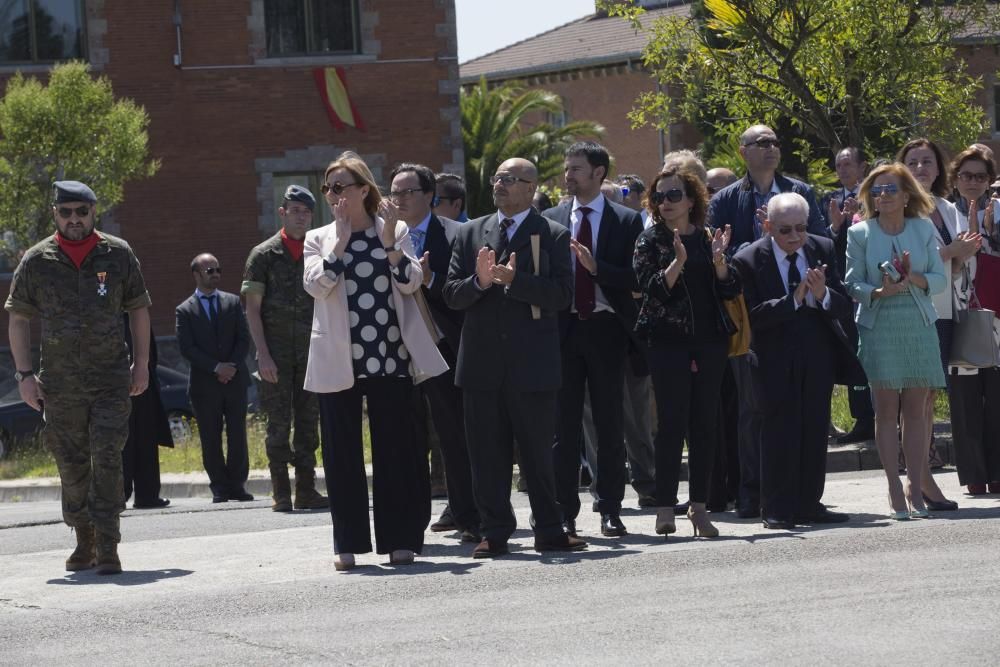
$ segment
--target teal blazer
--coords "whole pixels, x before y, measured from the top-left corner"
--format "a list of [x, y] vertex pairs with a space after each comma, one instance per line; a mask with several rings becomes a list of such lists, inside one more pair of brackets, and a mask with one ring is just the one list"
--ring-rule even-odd
[[926, 218], [906, 218], [902, 232], [894, 236], [884, 233], [875, 217], [851, 226], [847, 233], [847, 266], [845, 283], [852, 298], [860, 304], [856, 317], [857, 325], [872, 329], [881, 300], [872, 301], [872, 292], [882, 286], [882, 274], [878, 267], [883, 262], [892, 259], [894, 255], [901, 257], [904, 251], [909, 251], [912, 270], [924, 274], [929, 287], [925, 290], [910, 285], [909, 292], [914, 299], [927, 325], [936, 321], [938, 317], [930, 296], [944, 291], [948, 286], [945, 268], [941, 257], [933, 223]]

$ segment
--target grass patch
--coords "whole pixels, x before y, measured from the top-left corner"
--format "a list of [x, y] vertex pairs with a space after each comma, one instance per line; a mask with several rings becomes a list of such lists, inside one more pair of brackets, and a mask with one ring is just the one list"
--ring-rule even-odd
[[[846, 431], [853, 427], [854, 420], [850, 412], [847, 390], [844, 386], [836, 385], [834, 389], [831, 404], [831, 418], [834, 424], [839, 428]], [[940, 391], [936, 393], [934, 410], [935, 422], [949, 422], [950, 414], [947, 396], [946, 392]]]

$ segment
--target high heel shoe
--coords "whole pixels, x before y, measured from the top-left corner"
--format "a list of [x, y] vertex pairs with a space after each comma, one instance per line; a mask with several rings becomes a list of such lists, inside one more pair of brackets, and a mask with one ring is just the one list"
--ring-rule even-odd
[[334, 562], [335, 571], [346, 571], [354, 569], [356, 565], [354, 554], [350, 553], [342, 553], [337, 556]]
[[694, 535], [696, 537], [713, 538], [719, 536], [719, 531], [710, 521], [707, 514], [706, 508], [704, 503], [696, 503], [692, 502], [687, 513], [687, 518], [691, 521]]
[[911, 509], [910, 514], [911, 518], [929, 518], [930, 516], [929, 511], [925, 508], [921, 509]]
[[[926, 506], [921, 507], [917, 506], [913, 499], [913, 494], [908, 486], [904, 493], [911, 518], [928, 518], [930, 515]], [[920, 499], [922, 504], [924, 503], [925, 495], [921, 494]]]
[[390, 555], [390, 565], [409, 565], [414, 563], [415, 551], [403, 549], [401, 550], [394, 550]]
[[655, 524], [655, 533], [659, 535], [668, 535], [676, 532], [676, 525], [673, 507], [663, 507], [658, 509]]
[[908, 509], [907, 510], [897, 511], [893, 505], [892, 500], [891, 494], [889, 495], [890, 513], [890, 519], [897, 521], [905, 521], [910, 519], [910, 513]]

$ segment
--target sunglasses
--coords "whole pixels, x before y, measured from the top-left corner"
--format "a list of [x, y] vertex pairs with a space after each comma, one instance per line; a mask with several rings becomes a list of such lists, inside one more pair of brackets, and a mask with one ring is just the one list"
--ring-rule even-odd
[[416, 193], [421, 193], [425, 191], [420, 188], [407, 188], [409, 189], [397, 190], [391, 190], [389, 193], [390, 198], [395, 199], [400, 199], [406, 196], [412, 195]]
[[877, 185], [873, 185], [870, 190], [871, 194], [877, 198], [886, 194], [893, 195], [898, 194], [899, 188], [896, 184], [890, 183], [891, 184]]
[[777, 227], [775, 230], [779, 235], [786, 236], [790, 234], [794, 231], [801, 234], [807, 232], [807, 224], [798, 224], [794, 225]]
[[332, 185], [324, 184], [321, 188], [321, 192], [324, 194], [328, 194], [332, 192], [335, 195], [341, 195], [347, 187], [357, 186], [359, 187], [363, 184], [355, 183], [350, 183], [344, 184], [337, 182]]
[[89, 206], [67, 207], [60, 206], [57, 210], [60, 217], [64, 219], [70, 219], [74, 213], [80, 218], [84, 218], [89, 215], [91, 209]]
[[654, 191], [650, 193], [650, 199], [654, 205], [659, 206], [665, 201], [676, 203], [682, 200], [684, 196], [684, 192], [680, 189], [672, 189], [666, 192], [658, 191]]
[[530, 184], [532, 181], [510, 175], [495, 175], [490, 180], [491, 185], [495, 186], [498, 182], [503, 184], [504, 186], [508, 187], [517, 182], [521, 182]]
[[975, 173], [964, 171], [957, 173], [957, 175], [960, 181], [967, 182], [986, 183], [989, 179], [989, 175], [985, 172]]
[[755, 141], [748, 142], [743, 146], [755, 146], [762, 149], [776, 148], [780, 148], [780, 142], [775, 139], [768, 139], [759, 139]]
[[210, 267], [202, 270], [203, 272], [208, 275], [220, 274], [221, 276], [222, 271], [221, 267]]

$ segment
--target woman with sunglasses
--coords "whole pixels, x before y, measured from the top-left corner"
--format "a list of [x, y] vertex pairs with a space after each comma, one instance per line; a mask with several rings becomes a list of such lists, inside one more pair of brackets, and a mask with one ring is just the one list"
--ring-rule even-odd
[[[922, 491], [922, 474], [927, 464], [929, 438], [925, 404], [930, 391], [945, 384], [935, 323], [938, 316], [930, 296], [946, 290], [949, 279], [932, 225], [925, 219], [935, 205], [904, 165], [895, 163], [876, 167], [863, 182], [859, 192], [864, 220], [848, 228], [846, 285], [852, 297], [860, 304], [856, 316], [860, 339], [858, 355], [870, 383], [874, 400], [876, 445], [888, 482], [891, 517], [896, 520], [929, 516]], [[899, 477], [897, 423], [901, 405], [902, 446], [909, 481], [904, 489]]]
[[684, 438], [688, 440], [690, 518], [695, 536], [718, 537], [718, 531], [709, 520], [706, 510], [709, 480], [717, 439], [717, 403], [726, 364], [728, 338], [735, 328], [721, 301], [734, 298], [741, 292], [738, 279], [725, 254], [730, 238], [730, 228], [710, 234], [705, 223], [708, 199], [704, 184], [694, 173], [671, 168], [658, 174], [651, 184], [646, 204], [653, 224], [639, 235], [633, 261], [643, 299], [635, 330], [648, 339], [647, 355], [655, 393], [659, 428], [655, 438], [656, 497], [658, 508], [654, 531], [665, 536], [677, 531], [674, 516]]
[[423, 536], [430, 519], [429, 473], [426, 455], [418, 445], [410, 407], [413, 384], [444, 372], [447, 368], [420, 314], [412, 293], [419, 289], [423, 278], [405, 223], [398, 222], [398, 211], [390, 201], [382, 199], [369, 167], [354, 152], [345, 152], [326, 168], [322, 190], [334, 215], [333, 223], [307, 232], [304, 245], [304, 288], [315, 300], [312, 332], [304, 388], [319, 395], [322, 455], [332, 518], [337, 571], [355, 568], [355, 554], [370, 552], [369, 499], [362, 444], [362, 398], [366, 401], [372, 454], [375, 543], [377, 554], [390, 554], [390, 564], [410, 564], [423, 547]]
[[[956, 466], [960, 484], [965, 485], [971, 496], [1000, 493], [1000, 410], [1000, 368], [970, 369], [952, 366], [948, 378], [950, 385], [949, 399]], [[982, 264], [976, 260], [984, 255], [1000, 256], [1000, 203], [990, 198], [989, 185], [996, 177], [994, 161], [979, 148], [972, 146], [956, 156], [951, 167], [952, 182], [956, 185], [955, 199], [960, 218], [974, 232], [981, 231], [984, 242], [977, 256], [968, 263], [968, 269], [960, 280], [961, 300], [967, 304], [971, 297], [971, 283]], [[1000, 338], [1000, 320], [994, 319], [994, 338]]]

